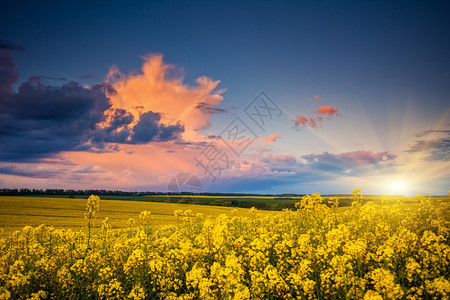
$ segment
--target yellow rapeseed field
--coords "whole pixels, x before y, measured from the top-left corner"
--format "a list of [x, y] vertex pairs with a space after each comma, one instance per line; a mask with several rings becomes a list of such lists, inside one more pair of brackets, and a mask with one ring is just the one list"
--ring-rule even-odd
[[[0, 228], [4, 229], [3, 235], [0, 231], [0, 236], [6, 236], [26, 226], [38, 226], [42, 224], [59, 228], [79, 230], [86, 226], [83, 216], [86, 204], [86, 200], [81, 199], [38, 197], [8, 196], [0, 196]], [[222, 214], [229, 214], [234, 208], [213, 206], [172, 203], [164, 203], [140, 201], [120, 200], [102, 200], [101, 209], [96, 214], [97, 219], [103, 219], [108, 217], [112, 228], [127, 228], [129, 219], [138, 217], [140, 212], [147, 210], [152, 212], [152, 225], [165, 225], [176, 224], [177, 219], [174, 215], [174, 210], [186, 210], [190, 209], [195, 213], [202, 213], [206, 216], [216, 217]], [[248, 209], [236, 208], [236, 215], [243, 216], [248, 215]], [[96, 222], [93, 224], [96, 228], [101, 226], [101, 222]], [[272, 212], [261, 211], [264, 215]]]
[[153, 226], [152, 212], [142, 211], [136, 220], [130, 219], [126, 228], [112, 229], [109, 219], [96, 219], [101, 202], [97, 196], [89, 197], [84, 214], [84, 229], [79, 231], [42, 226], [24, 228], [0, 240], [0, 299], [318, 299], [450, 299], [450, 202], [446, 199], [437, 199], [427, 196], [415, 196], [416, 204], [376, 204], [369, 202], [362, 204], [361, 190], [354, 190], [351, 208], [342, 211], [337, 210], [338, 198], [331, 207], [322, 204], [323, 198], [318, 194], [303, 196], [296, 205], [297, 210], [263, 215], [255, 209], [250, 209], [248, 215], [223, 215], [213, 218], [187, 210], [174, 211], [175, 225]]

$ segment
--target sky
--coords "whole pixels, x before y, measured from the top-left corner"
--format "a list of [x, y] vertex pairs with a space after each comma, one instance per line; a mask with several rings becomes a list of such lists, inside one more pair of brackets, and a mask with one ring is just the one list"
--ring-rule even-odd
[[190, 191], [244, 193], [349, 193], [357, 187], [367, 194], [413, 195], [418, 194], [443, 195], [450, 189], [450, 11], [449, 1], [166, 1], [11, 1], [1, 4], [0, 17], [0, 188], [25, 188], [102, 189], [136, 191]]

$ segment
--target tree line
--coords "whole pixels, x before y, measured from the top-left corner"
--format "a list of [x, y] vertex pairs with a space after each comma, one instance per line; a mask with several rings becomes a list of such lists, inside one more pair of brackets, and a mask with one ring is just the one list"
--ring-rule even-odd
[[51, 196], [60, 195], [77, 196], [92, 195], [92, 194], [100, 196], [136, 196], [134, 197], [149, 195], [163, 195], [168, 193], [149, 191], [142, 192], [134, 191], [104, 190], [105, 189], [98, 190], [94, 190], [90, 189], [86, 190], [60, 189], [34, 189], [23, 188], [19, 189], [0, 189], [0, 196], [14, 196], [37, 195], [53, 195]]

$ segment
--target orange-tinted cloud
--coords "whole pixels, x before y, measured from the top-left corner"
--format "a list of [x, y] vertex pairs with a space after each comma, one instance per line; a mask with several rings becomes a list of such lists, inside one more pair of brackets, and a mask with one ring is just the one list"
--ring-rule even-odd
[[314, 110], [312, 115], [307, 116], [305, 115], [298, 115], [294, 117], [294, 127], [300, 127], [298, 126], [316, 128], [320, 127], [323, 121], [323, 116], [326, 116], [328, 120], [330, 120], [332, 116], [337, 116], [339, 111], [335, 108], [330, 106], [323, 106], [316, 109]]
[[269, 135], [269, 137], [263, 137], [259, 138], [260, 141], [264, 141], [268, 143], [271, 143], [276, 141], [276, 140], [281, 138], [281, 135], [279, 134], [273, 134]]
[[337, 109], [330, 106], [323, 106], [315, 110], [314, 111], [315, 114], [324, 115], [333, 116], [338, 114], [338, 110]]
[[300, 125], [305, 126], [308, 124], [308, 117], [307, 117], [303, 115], [297, 115], [299, 116], [295, 116], [295, 120], [294, 121], [296, 126]]
[[210, 122], [211, 114], [199, 108], [199, 103], [203, 107], [208, 107], [210, 111], [215, 108], [223, 99], [222, 94], [225, 90], [216, 90], [220, 81], [216, 81], [204, 76], [197, 78], [195, 87], [183, 83], [184, 78], [180, 71], [176, 69], [173, 65], [164, 63], [162, 55], [149, 55], [144, 58], [144, 62], [141, 68], [141, 72], [136, 74], [122, 74], [117, 67], [111, 68], [107, 76], [107, 81], [112, 84], [116, 92], [110, 95], [112, 106], [115, 109], [124, 109], [132, 114], [135, 120], [139, 119], [139, 115], [148, 111], [162, 114], [162, 121], [168, 124], [174, 124], [179, 121], [184, 125], [184, 129], [183, 138], [188, 140], [199, 135], [201, 131], [210, 127]]
[[[131, 138], [138, 133], [143, 135], [142, 143], [120, 143], [120, 150], [107, 153], [73, 152], [64, 153], [65, 157], [71, 162], [78, 165], [92, 165], [106, 171], [114, 181], [112, 185], [122, 189], [141, 189], [146, 186], [160, 187], [164, 191], [171, 177], [181, 172], [189, 172], [200, 177], [204, 175], [204, 171], [196, 165], [194, 158], [200, 151], [201, 146], [208, 142], [214, 142], [215, 136], [203, 136], [202, 131], [210, 126], [211, 113], [225, 112], [215, 107], [222, 101], [223, 90], [216, 90], [220, 81], [214, 81], [206, 77], [197, 78], [195, 86], [188, 85], [183, 82], [183, 77], [174, 66], [164, 63], [161, 55], [151, 55], [145, 57], [141, 72], [132, 74], [123, 74], [115, 67], [111, 68], [107, 76], [107, 81], [116, 91], [109, 94], [112, 107], [107, 113], [109, 118], [101, 125], [107, 130], [114, 130], [109, 136], [121, 137], [126, 130], [130, 128], [134, 129]], [[184, 141], [160, 138], [158, 137], [169, 129], [176, 129], [178, 124], [182, 125], [184, 130], [181, 134]], [[155, 138], [159, 143], [144, 143], [158, 131]], [[148, 120], [143, 126], [139, 126], [145, 119], [141, 116], [146, 116]], [[151, 121], [158, 121], [159, 125]]]
[[317, 117], [313, 117], [301, 115], [297, 115], [299, 116], [295, 116], [294, 123], [296, 128], [297, 127], [301, 125], [301, 126], [306, 127], [308, 126], [312, 128], [316, 128], [322, 124], [323, 118], [319, 116]]

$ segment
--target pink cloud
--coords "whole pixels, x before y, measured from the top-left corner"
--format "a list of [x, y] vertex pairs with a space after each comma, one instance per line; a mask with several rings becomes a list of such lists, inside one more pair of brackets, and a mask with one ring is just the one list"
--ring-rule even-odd
[[337, 155], [337, 159], [348, 162], [352, 162], [352, 163], [360, 165], [373, 164], [386, 160], [392, 160], [395, 156], [387, 152], [383, 152], [361, 151], [355, 151], [353, 152], [347, 152]]
[[354, 83], [350, 82], [348, 82], [343, 85], [347, 86], [350, 86]]
[[317, 126], [321, 126], [322, 120], [323, 120], [322, 117], [310, 117], [309, 120], [310, 124], [312, 128], [317, 128]]
[[294, 121], [294, 126], [297, 127], [301, 126], [306, 127], [317, 128], [321, 126], [323, 121], [323, 117], [321, 116], [327, 116], [327, 119], [330, 120], [332, 116], [337, 116], [339, 111], [335, 108], [330, 106], [323, 106], [316, 109], [314, 110], [312, 115], [307, 116], [303, 115], [299, 115], [295, 116]]
[[294, 156], [290, 155], [282, 155], [274, 154], [269, 157], [272, 163], [275, 162], [280, 162], [292, 165], [297, 163], [297, 160]]
[[311, 98], [309, 99], [312, 101], [317, 102], [321, 101], [321, 98], [319, 96], [315, 95]]
[[276, 141], [277, 139], [281, 138], [281, 135], [279, 134], [272, 134], [268, 137], [262, 137], [258, 139], [261, 141], [266, 141], [267, 143], [271, 143]]
[[295, 120], [294, 121], [296, 126], [300, 125], [305, 126], [308, 124], [308, 118], [306, 116], [302, 115], [297, 115], [299, 116], [295, 116]]
[[102, 153], [76, 152], [70, 152], [64, 153], [65, 157], [74, 164], [78, 165], [95, 164], [100, 170], [104, 170], [103, 176], [98, 176], [98, 174], [86, 174], [85, 179], [99, 184], [106, 175], [110, 178], [108, 186], [114, 186], [121, 189], [128, 189], [136, 187], [156, 187], [164, 191], [171, 177], [181, 172], [188, 172], [200, 176], [204, 173], [196, 164], [194, 157], [199, 151], [190, 152], [193, 148], [186, 145], [179, 145], [168, 142], [162, 142], [157, 144], [152, 143], [144, 145], [125, 145], [121, 146], [122, 150], [118, 152]]
[[262, 155], [262, 154], [268, 152], [266, 153], [270, 153], [272, 150], [272, 149], [268, 147], [256, 146], [258, 147], [254, 147], [253, 150], [254, 150], [258, 153]]

